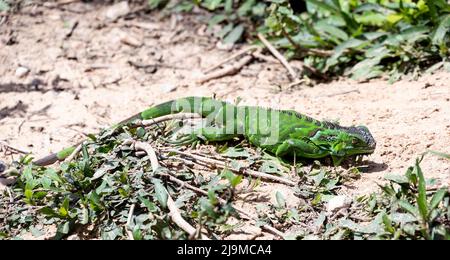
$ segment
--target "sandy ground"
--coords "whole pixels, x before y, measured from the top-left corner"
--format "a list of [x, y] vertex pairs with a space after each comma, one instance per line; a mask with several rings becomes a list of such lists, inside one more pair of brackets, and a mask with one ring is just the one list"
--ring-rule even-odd
[[[57, 8], [50, 6], [27, 7], [18, 14], [1, 18], [0, 34], [0, 139], [16, 147], [33, 152], [38, 158], [77, 142], [83, 137], [82, 133], [95, 133], [100, 129], [140, 111], [149, 106], [170, 99], [193, 95], [217, 97], [231, 101], [242, 98], [241, 104], [257, 105], [296, 110], [319, 119], [339, 120], [342, 125], [365, 124], [373, 132], [378, 144], [375, 154], [369, 157], [369, 168], [355, 184], [352, 193], [366, 193], [374, 190], [377, 182], [387, 173], [402, 173], [414, 163], [415, 158], [428, 149], [450, 153], [450, 73], [444, 72], [424, 76], [417, 80], [404, 80], [391, 85], [384, 80], [375, 80], [365, 83], [342, 79], [312, 87], [303, 85], [287, 88], [290, 82], [284, 68], [277, 63], [255, 60], [236, 75], [226, 77], [203, 84], [195, 83], [204, 70], [229, 56], [234, 50], [224, 50], [218, 47], [217, 42], [194, 17], [174, 15], [132, 13], [113, 22], [105, 18], [106, 6], [76, 3]], [[450, 183], [450, 162], [430, 155], [422, 165], [426, 176], [439, 178], [443, 184]], [[24, 66], [31, 70], [23, 77], [16, 76], [16, 68]], [[13, 158], [0, 155], [0, 160], [10, 162]], [[293, 67], [298, 67], [297, 62], [292, 62]], [[135, 67], [131, 63], [144, 65]], [[246, 46], [234, 46], [238, 49]]]

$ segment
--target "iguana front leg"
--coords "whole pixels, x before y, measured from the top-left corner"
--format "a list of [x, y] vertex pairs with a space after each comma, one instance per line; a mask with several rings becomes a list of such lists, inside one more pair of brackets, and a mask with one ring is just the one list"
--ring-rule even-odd
[[281, 157], [288, 154], [294, 154], [298, 157], [303, 157], [308, 158], [317, 159], [325, 157], [329, 155], [328, 151], [323, 150], [319, 147], [310, 141], [295, 139], [288, 139], [283, 142], [276, 150], [276, 156]]

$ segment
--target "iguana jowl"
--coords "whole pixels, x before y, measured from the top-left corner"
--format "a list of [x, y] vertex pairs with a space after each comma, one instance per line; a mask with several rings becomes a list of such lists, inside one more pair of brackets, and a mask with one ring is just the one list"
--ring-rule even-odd
[[[207, 119], [204, 126], [196, 130], [181, 140], [180, 143], [189, 143], [199, 138], [208, 141], [224, 141], [239, 137], [246, 138], [250, 143], [267, 151], [279, 157], [292, 156], [317, 159], [331, 156], [335, 165], [340, 164], [343, 159], [350, 156], [370, 154], [374, 152], [377, 143], [366, 126], [358, 126], [344, 127], [337, 124], [325, 121], [319, 121], [291, 110], [279, 110], [250, 106], [240, 106], [206, 97], [187, 97], [166, 102], [148, 109], [117, 124], [124, 125], [129, 124], [136, 120], [150, 119], [166, 115], [184, 112], [189, 113], [196, 113]], [[48, 156], [34, 162], [35, 165], [44, 166], [66, 158], [74, 151], [75, 147], [69, 147], [57, 153]]]

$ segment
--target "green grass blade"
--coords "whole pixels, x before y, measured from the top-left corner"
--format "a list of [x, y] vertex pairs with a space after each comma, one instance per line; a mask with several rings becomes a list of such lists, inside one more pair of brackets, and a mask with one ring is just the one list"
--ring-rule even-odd
[[444, 41], [447, 34], [449, 33], [450, 29], [450, 15], [447, 15], [443, 17], [436, 30], [434, 33], [432, 40], [433, 44], [440, 46], [441, 45], [445, 43]]
[[419, 164], [419, 160], [417, 160], [415, 165], [419, 181], [418, 182], [418, 193], [417, 202], [419, 210], [419, 211], [424, 222], [427, 222], [428, 218], [428, 208], [426, 194], [426, 184], [424, 176], [421, 168]]
[[450, 161], [450, 154], [447, 154], [440, 152], [429, 150], [428, 152], [430, 153], [446, 159], [449, 159]]
[[429, 210], [431, 211], [436, 208], [439, 204], [445, 197], [446, 193], [447, 195], [447, 189], [445, 188], [441, 188], [443, 189], [438, 190], [433, 196], [430, 203], [430, 207]]

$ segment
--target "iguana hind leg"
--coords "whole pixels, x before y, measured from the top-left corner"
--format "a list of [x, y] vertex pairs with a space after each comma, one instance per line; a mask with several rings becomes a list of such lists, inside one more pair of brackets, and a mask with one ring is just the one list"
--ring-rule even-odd
[[199, 140], [215, 142], [222, 141], [230, 140], [239, 136], [234, 133], [227, 133], [226, 127], [203, 127], [194, 130], [190, 133], [181, 136], [180, 139], [172, 143], [179, 145], [187, 145]]

